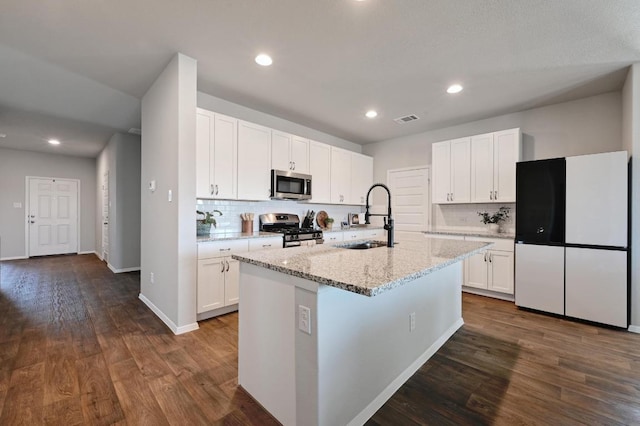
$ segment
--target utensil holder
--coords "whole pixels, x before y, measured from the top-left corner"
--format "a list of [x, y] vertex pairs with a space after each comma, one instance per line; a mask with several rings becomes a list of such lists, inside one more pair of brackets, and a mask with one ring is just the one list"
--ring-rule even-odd
[[242, 233], [253, 233], [253, 221], [247, 220], [243, 220], [242, 223]]

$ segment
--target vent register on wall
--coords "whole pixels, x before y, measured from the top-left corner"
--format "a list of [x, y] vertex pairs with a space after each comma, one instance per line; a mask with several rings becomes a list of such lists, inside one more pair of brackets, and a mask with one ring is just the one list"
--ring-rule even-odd
[[518, 306], [620, 327], [628, 327], [628, 279], [627, 274], [628, 250], [628, 188], [627, 151], [517, 163], [515, 299]]

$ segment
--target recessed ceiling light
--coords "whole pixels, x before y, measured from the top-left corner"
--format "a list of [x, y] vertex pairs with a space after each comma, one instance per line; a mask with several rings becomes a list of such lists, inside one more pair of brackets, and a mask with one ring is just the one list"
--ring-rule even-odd
[[270, 66], [273, 62], [272, 58], [268, 55], [266, 54], [259, 54], [255, 59], [256, 63], [262, 66]]
[[51, 139], [47, 142], [50, 144], [55, 145], [59, 145], [60, 143], [60, 141], [55, 139]]
[[370, 110], [366, 112], [365, 116], [368, 118], [373, 118], [377, 117], [378, 113], [374, 110]]
[[463, 88], [460, 84], [453, 84], [447, 88], [447, 93], [451, 94], [455, 94], [460, 92], [464, 89]]

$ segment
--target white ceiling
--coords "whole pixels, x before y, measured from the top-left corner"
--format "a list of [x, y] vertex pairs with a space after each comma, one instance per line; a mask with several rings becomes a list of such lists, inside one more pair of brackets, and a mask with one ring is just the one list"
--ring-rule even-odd
[[[428, 0], [145, 0], [113, 1], [59, 0], [51, 3], [33, 0], [3, 0], [0, 16], [0, 133], [7, 133], [0, 146], [37, 150], [44, 149], [41, 139], [70, 135], [75, 146], [60, 146], [59, 151], [74, 155], [95, 156], [113, 132], [140, 126], [140, 99], [176, 51], [198, 59], [198, 90], [358, 143], [368, 143], [620, 89], [627, 66], [640, 60], [640, 1], [566, 0]], [[269, 68], [258, 67], [252, 60], [261, 51], [272, 55], [275, 63]], [[455, 97], [444, 92], [451, 82], [461, 82], [466, 89]], [[409, 114], [419, 115], [420, 120], [399, 126], [392, 119]], [[380, 113], [375, 120], [366, 119], [363, 114], [372, 107]]]

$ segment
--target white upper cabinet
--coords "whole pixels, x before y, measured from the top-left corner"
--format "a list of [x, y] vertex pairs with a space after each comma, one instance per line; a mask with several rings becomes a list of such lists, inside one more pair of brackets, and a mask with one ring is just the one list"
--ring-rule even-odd
[[310, 141], [307, 139], [295, 136], [292, 136], [291, 142], [290, 157], [291, 161], [293, 164], [293, 170], [298, 173], [308, 174], [310, 169], [309, 166], [309, 151]]
[[331, 147], [331, 204], [349, 204], [351, 199], [351, 151], [346, 150], [334, 147]]
[[278, 170], [292, 170], [292, 164], [290, 157], [291, 135], [274, 130], [272, 131], [271, 148], [271, 168]]
[[471, 202], [515, 202], [515, 163], [520, 160], [521, 142], [521, 134], [519, 128], [475, 136], [471, 138]]
[[309, 146], [310, 172], [312, 176], [312, 203], [323, 203], [327, 204], [331, 203], [331, 148], [329, 145], [313, 141], [311, 141]]
[[237, 120], [233, 118], [201, 109], [197, 109], [196, 154], [196, 197], [201, 198], [237, 199], [237, 184], [236, 180], [237, 174], [236, 166], [237, 162]]
[[367, 192], [373, 183], [373, 158], [371, 157], [356, 153], [351, 153], [351, 183], [350, 204], [359, 205], [365, 205]]
[[271, 168], [278, 170], [289, 170], [305, 174], [309, 174], [309, 140], [282, 132], [273, 130], [272, 137]]
[[432, 144], [432, 163], [433, 173], [432, 186], [433, 202], [442, 204], [453, 203], [464, 203], [470, 201], [470, 138], [460, 138], [455, 140], [440, 142]]
[[255, 124], [239, 120], [238, 129], [238, 199], [247, 200], [266, 200], [270, 199], [270, 195], [271, 145], [271, 129]]

